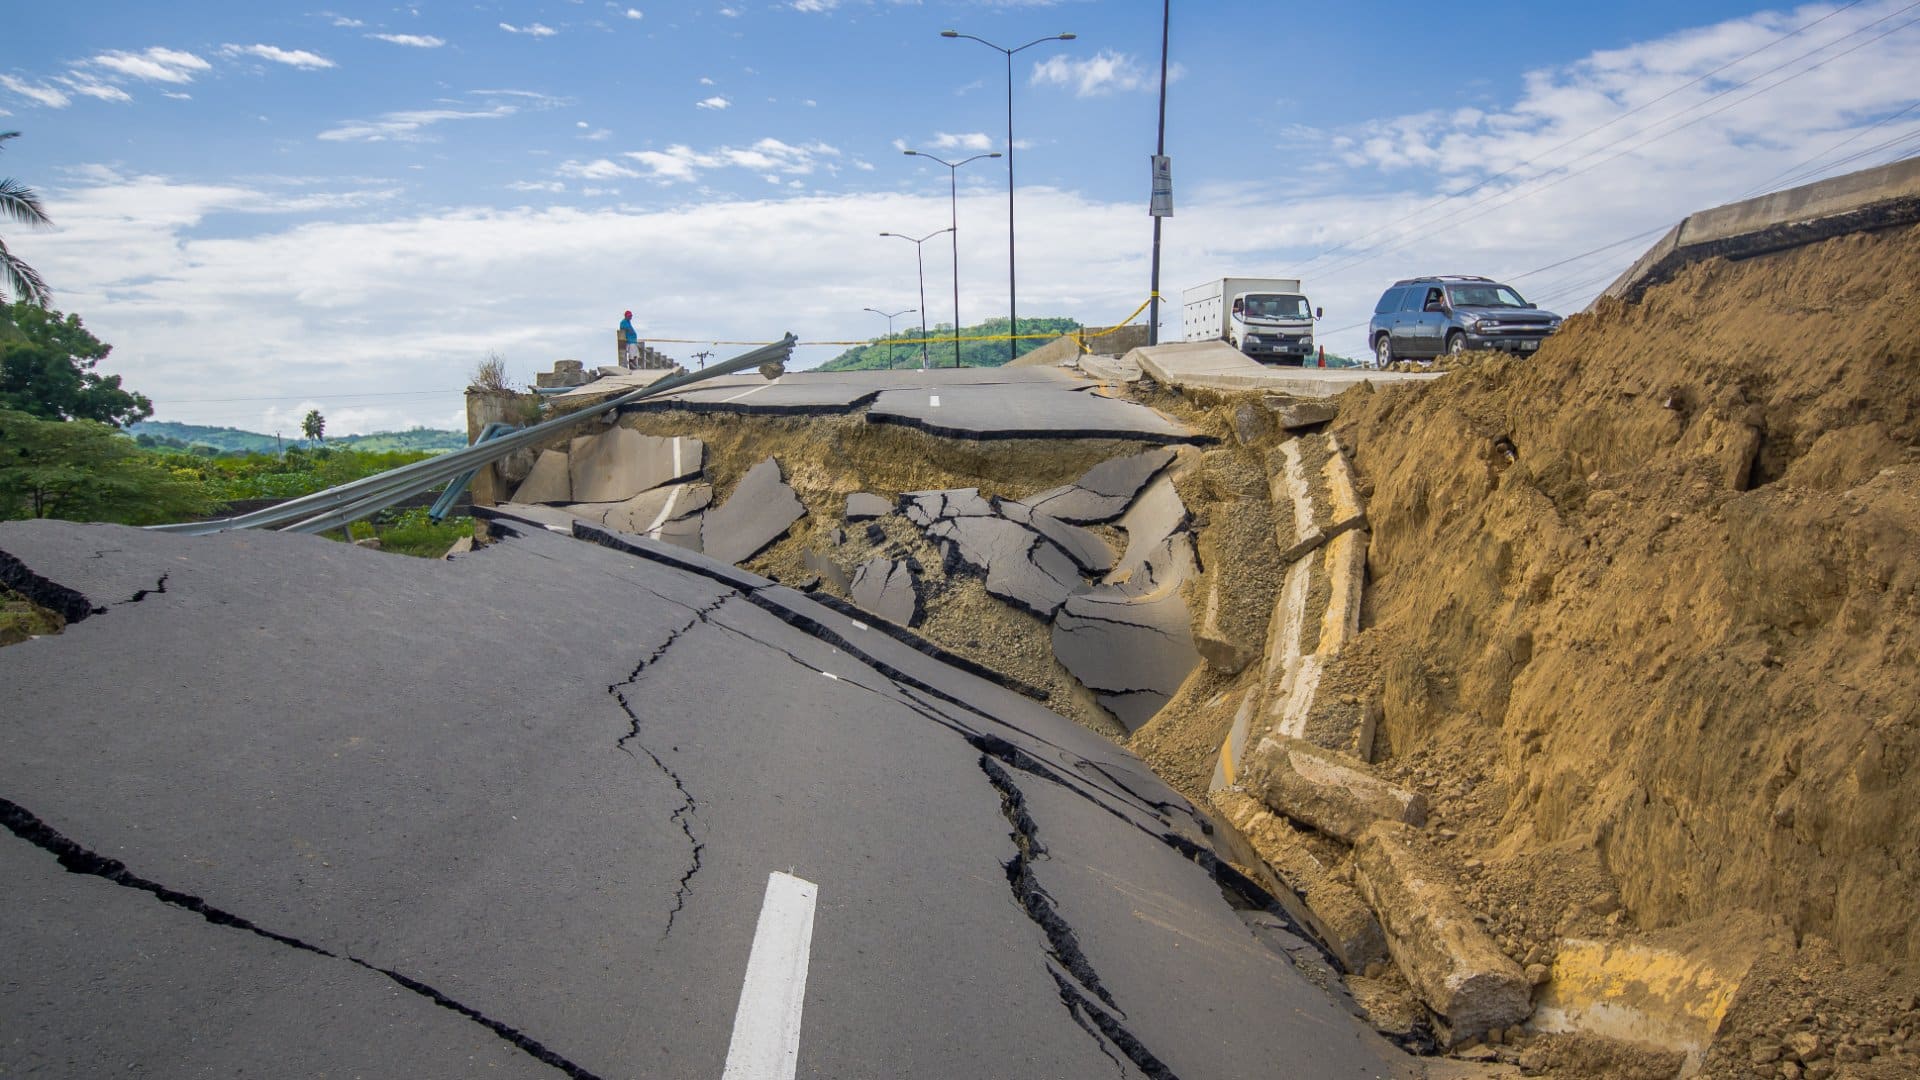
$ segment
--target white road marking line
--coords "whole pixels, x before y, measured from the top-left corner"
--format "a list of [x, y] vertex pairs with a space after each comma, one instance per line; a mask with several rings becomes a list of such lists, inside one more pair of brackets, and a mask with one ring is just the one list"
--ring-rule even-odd
[[929, 395], [930, 401], [929, 400], [930, 407], [940, 407], [940, 400], [938, 395]]
[[772, 872], [769, 879], [736, 1012], [723, 1080], [791, 1080], [796, 1075], [799, 1038], [818, 885], [783, 872]]
[[779, 380], [777, 378], [727, 398], [722, 399], [722, 403], [730, 403], [760, 392], [776, 384]]
[[[669, 520], [681, 494], [687, 488], [685, 484], [674, 485], [668, 499], [659, 513], [643, 532], [643, 535], [657, 539], [657, 532], [664, 523]], [[680, 468], [679, 453], [679, 442], [676, 438], [675, 470], [677, 476]]]

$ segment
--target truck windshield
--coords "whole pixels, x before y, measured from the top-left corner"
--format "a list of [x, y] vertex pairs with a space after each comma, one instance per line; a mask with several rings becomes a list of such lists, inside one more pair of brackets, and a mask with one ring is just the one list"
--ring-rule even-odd
[[1304, 296], [1292, 295], [1250, 295], [1245, 298], [1245, 317], [1276, 320], [1302, 320], [1310, 317], [1308, 302]]
[[1449, 289], [1453, 306], [1480, 307], [1501, 307], [1524, 308], [1529, 306], [1519, 294], [1506, 285], [1452, 285]]

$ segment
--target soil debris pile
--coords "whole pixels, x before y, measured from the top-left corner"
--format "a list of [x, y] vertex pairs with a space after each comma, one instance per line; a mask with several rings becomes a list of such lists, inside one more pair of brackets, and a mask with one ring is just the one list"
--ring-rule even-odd
[[[1631, 306], [1610, 301], [1573, 320], [1533, 359], [1479, 358], [1435, 384], [1347, 394], [1334, 427], [1370, 492], [1369, 586], [1362, 634], [1327, 677], [1362, 685], [1379, 710], [1379, 773], [1432, 799], [1431, 830], [1471, 879], [1470, 894], [1511, 953], [1549, 952], [1569, 933], [1607, 938], [1755, 912], [1840, 966], [1920, 959], [1920, 861], [1911, 856], [1920, 814], [1912, 771], [1920, 755], [1920, 373], [1920, 228], [1844, 237], [1751, 261], [1697, 263]], [[1776, 1014], [1754, 1001], [1732, 1007], [1735, 1018], [1759, 1010], [1773, 1036], [1812, 1031], [1800, 1042], [1848, 1045], [1853, 1075], [1913, 1075], [1859, 1070], [1920, 1068], [1896, 1032], [1852, 1031], [1853, 1016], [1799, 1010], [1790, 995]], [[1711, 1071], [1742, 1075], [1786, 1057], [1735, 1063], [1716, 1050]]]

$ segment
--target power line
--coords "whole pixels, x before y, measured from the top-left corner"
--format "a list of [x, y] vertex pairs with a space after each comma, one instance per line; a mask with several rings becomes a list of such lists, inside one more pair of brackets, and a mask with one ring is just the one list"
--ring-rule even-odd
[[[1781, 181], [1783, 187], [1793, 186], [1798, 182], [1795, 178], [1803, 168], [1869, 133], [1911, 112], [1920, 107], [1919, 99], [1904, 108], [1855, 133], [1835, 144], [1748, 189], [1740, 198], [1748, 198], [1770, 192], [1771, 185]], [[1819, 172], [1862, 156], [1857, 154], [1817, 168], [1805, 175], [1810, 176]]]
[[[1453, 229], [1514, 205], [1629, 154], [1633, 153], [1799, 78], [1910, 26], [1920, 22], [1919, 16], [1884, 31], [1841, 52], [1825, 58], [1805, 68], [1678, 126], [1577, 170], [1565, 172], [1551, 181], [1506, 200], [1479, 214], [1464, 218], [1458, 216], [1502, 196], [1513, 194], [1516, 188], [1478, 200], [1444, 217], [1423, 232], [1407, 235], [1360, 253], [1357, 257], [1319, 272], [1323, 274], [1337, 273], [1404, 247], [1407, 243]], [[1725, 94], [1745, 87], [1762, 77], [1860, 32], [1856, 30], [1827, 45], [1791, 60], [1690, 108], [1631, 134], [1597, 148], [1572, 160], [1578, 161], [1649, 131], [1654, 127], [1678, 117]], [[1895, 16], [1920, 7], [1920, 0], [1868, 25], [1878, 25]], [[1548, 172], [1523, 183], [1544, 179]]]
[[374, 392], [343, 394], [331, 392], [310, 392], [280, 395], [215, 398], [207, 399], [165, 399], [159, 403], [167, 405], [245, 402], [258, 401], [297, 401], [312, 398], [324, 398], [334, 401], [367, 398], [381, 398], [463, 394], [465, 390], [424, 390], [397, 392]]
[[[1816, 26], [1860, 4], [1865, 0], [1854, 0], [1846, 4], [1702, 75], [1674, 87], [1661, 95], [1547, 150], [1484, 179], [1462, 191], [1448, 194], [1402, 217], [1389, 222], [1370, 232], [1341, 243], [1314, 256], [1298, 269], [1303, 271], [1322, 258], [1422, 215], [1429, 209], [1466, 196], [1604, 130], [1726, 70]], [[1860, 30], [1856, 30], [1819, 48], [1824, 48]], [[1737, 86], [1721, 93], [1731, 92]], [[1811, 52], [1795, 59], [1803, 58]]]

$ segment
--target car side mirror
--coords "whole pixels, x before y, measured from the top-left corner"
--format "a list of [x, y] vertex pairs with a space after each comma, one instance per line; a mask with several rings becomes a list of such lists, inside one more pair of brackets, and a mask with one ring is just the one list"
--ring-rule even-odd
[[1439, 300], [1429, 301], [1423, 309], [1428, 312], [1441, 312], [1445, 310], [1445, 306], [1444, 301]]
[[1314, 309], [1314, 318], [1319, 319], [1323, 317], [1324, 309], [1318, 307]]

